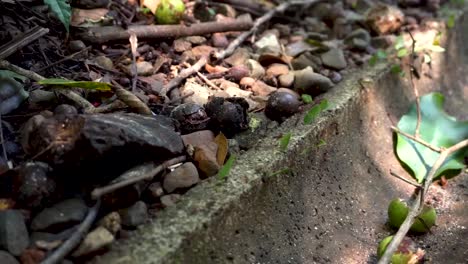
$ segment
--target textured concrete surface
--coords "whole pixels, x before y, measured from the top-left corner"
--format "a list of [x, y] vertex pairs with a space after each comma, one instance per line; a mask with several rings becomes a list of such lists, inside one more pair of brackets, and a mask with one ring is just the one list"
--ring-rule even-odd
[[[388, 64], [357, 70], [325, 96], [331, 106], [310, 125], [302, 125], [303, 114], [291, 119], [238, 159], [227, 180], [222, 182], [212, 178], [190, 190], [176, 206], [161, 213], [153, 222], [134, 233], [131, 237], [116, 244], [111, 252], [93, 260], [99, 263], [374, 263], [376, 247], [379, 240], [391, 233], [385, 225], [387, 204], [394, 197], [409, 198], [414, 188], [391, 176], [389, 170], [405, 175], [393, 152], [392, 134], [389, 128], [406, 112], [414, 97], [408, 81], [390, 73]], [[421, 247], [425, 248], [434, 263], [463, 263], [467, 260], [466, 241], [468, 222], [467, 180], [466, 174], [453, 179], [445, 190], [435, 185], [431, 192], [440, 217], [432, 234], [416, 237]], [[461, 117], [467, 118], [468, 56], [468, 19], [464, 15], [456, 24], [455, 33], [448, 35], [447, 53], [434, 57], [431, 79], [427, 76], [416, 82], [422, 94], [432, 91], [440, 91], [447, 95], [447, 110]], [[288, 150], [284, 153], [279, 151], [277, 136], [288, 132], [293, 134]]]

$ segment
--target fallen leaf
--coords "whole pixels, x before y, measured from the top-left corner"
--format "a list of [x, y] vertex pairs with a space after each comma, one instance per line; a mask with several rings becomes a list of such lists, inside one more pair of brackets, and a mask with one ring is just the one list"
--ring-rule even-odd
[[217, 161], [220, 166], [222, 166], [228, 153], [228, 140], [221, 131], [216, 137], [214, 141], [215, 141], [218, 146], [217, 155]]

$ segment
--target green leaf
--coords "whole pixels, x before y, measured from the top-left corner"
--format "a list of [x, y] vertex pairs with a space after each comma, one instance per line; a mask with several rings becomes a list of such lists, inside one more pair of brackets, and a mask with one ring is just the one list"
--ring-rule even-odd
[[219, 169], [218, 175], [218, 179], [221, 180], [225, 179], [228, 176], [231, 169], [235, 161], [236, 157], [235, 155], [231, 155], [229, 158], [220, 170]]
[[399, 50], [405, 47], [405, 44], [403, 36], [398, 36], [396, 39], [395, 44], [394, 46], [395, 50]]
[[401, 48], [403, 49], [399, 49], [397, 53], [397, 57], [401, 58], [407, 56], [408, 54], [408, 50], [405, 48]]
[[307, 94], [302, 94], [301, 97], [304, 103], [309, 104], [313, 102], [312, 96], [311, 96]]
[[[421, 97], [420, 105], [422, 118], [420, 126], [420, 138], [434, 146], [447, 148], [468, 137], [468, 121], [458, 121], [453, 117], [444, 112], [443, 108], [444, 98], [440, 93], [432, 93]], [[440, 154], [430, 149], [403, 136], [398, 134], [397, 136], [396, 153], [401, 162], [404, 163], [420, 184], [426, 176], [426, 175]], [[464, 156], [468, 154], [468, 149], [464, 148], [450, 156], [436, 173], [434, 180], [438, 179], [442, 174], [461, 170], [464, 166], [463, 162]], [[401, 118], [398, 124], [398, 128], [407, 133], [414, 135], [417, 121], [417, 115], [416, 106], [414, 103], [409, 112]]]
[[280, 142], [280, 150], [282, 151], [286, 151], [287, 148], [289, 144], [292, 134], [291, 132], [290, 132], [286, 134], [281, 137]]
[[105, 91], [109, 91], [113, 90], [111, 84], [99, 82], [87, 81], [75, 81], [63, 79], [58, 79], [53, 78], [49, 79], [45, 79], [37, 82], [42, 85], [56, 86], [74, 88], [80, 88], [94, 90]]
[[453, 14], [451, 14], [447, 20], [447, 24], [448, 28], [453, 28], [455, 25], [455, 15]]
[[313, 121], [320, 112], [324, 110], [328, 107], [328, 101], [325, 99], [318, 104], [311, 108], [304, 117], [304, 124], [309, 124], [313, 122]]
[[379, 49], [379, 51], [378, 49], [376, 53], [375, 53], [378, 59], [386, 59], [388, 57], [387, 53], [383, 50]]
[[391, 68], [390, 70], [392, 74], [398, 74], [402, 72], [402, 69], [400, 65], [398, 64], [394, 64]]
[[66, 28], [67, 32], [69, 32], [69, 28], [71, 17], [71, 7], [67, 0], [44, 0], [44, 3], [49, 6], [52, 12], [53, 12]]

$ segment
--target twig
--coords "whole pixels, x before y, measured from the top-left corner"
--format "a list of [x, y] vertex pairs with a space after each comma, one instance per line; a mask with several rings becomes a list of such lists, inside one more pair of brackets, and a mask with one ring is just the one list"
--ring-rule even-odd
[[18, 37], [13, 39], [0, 47], [0, 60], [6, 58], [12, 54], [19, 50], [43, 36], [49, 32], [49, 28], [43, 28], [39, 26], [36, 26]]
[[176, 88], [181, 82], [193, 74], [197, 72], [206, 64], [208, 60], [208, 56], [204, 55], [194, 64], [190, 67], [183, 70], [182, 70], [178, 76], [174, 78], [162, 88], [161, 93], [161, 95], [166, 95], [166, 96], [170, 93], [172, 89]]
[[115, 110], [123, 109], [127, 108], [127, 104], [126, 104], [120, 100], [116, 100], [108, 104], [97, 107], [93, 108], [95, 109], [85, 110], [84, 112], [89, 114], [102, 113], [107, 113], [111, 112]]
[[417, 198], [414, 201], [406, 218], [395, 235], [392, 240], [388, 245], [383, 255], [378, 262], [378, 264], [386, 264], [390, 262], [392, 257], [394, 253], [409, 230], [411, 226], [420, 213], [422, 209], [425, 199], [434, 177], [439, 168], [441, 167], [447, 158], [455, 152], [463, 148], [468, 146], [468, 139], [460, 142], [442, 151], [440, 155], [433, 165], [431, 169], [425, 177], [425, 181], [423, 187], [419, 190]]
[[132, 60], [131, 70], [132, 78], [132, 92], [135, 93], [136, 91], [137, 78], [138, 76], [136, 62], [137, 50], [138, 44], [138, 40], [136, 35], [133, 31], [132, 33], [131, 31], [129, 40], [131, 48]]
[[55, 264], [60, 262], [65, 257], [79, 244], [82, 239], [86, 234], [95, 220], [99, 210], [101, 203], [99, 199], [94, 206], [89, 210], [87, 216], [77, 229], [71, 236], [70, 238], [66, 240], [63, 244], [48, 257], [43, 261], [42, 260], [41, 264]]
[[237, 47], [241, 44], [251, 35], [256, 31], [257, 31], [260, 26], [271, 19], [275, 14], [284, 12], [288, 8], [293, 5], [305, 5], [312, 4], [318, 2], [318, 0], [305, 0], [301, 1], [290, 1], [283, 3], [279, 5], [275, 8], [271, 10], [261, 17], [255, 20], [254, 24], [250, 30], [239, 35], [235, 40], [231, 42], [229, 46], [224, 50], [215, 54], [215, 58], [218, 60], [224, 59], [226, 57], [232, 54]]
[[221, 88], [216, 85], [210, 80], [201, 73], [197, 71], [197, 75], [208, 85], [212, 88], [216, 90], [221, 90]]
[[139, 25], [133, 26], [129, 26], [127, 30], [120, 27], [113, 26], [101, 27], [94, 27], [85, 32], [77, 35], [87, 41], [95, 43], [102, 43], [114, 40], [124, 40], [130, 38], [130, 32], [134, 32], [139, 39], [172, 38], [197, 35], [204, 35], [219, 32], [240, 31], [249, 30], [252, 26], [252, 19], [248, 16], [242, 16], [234, 21], [218, 22], [209, 22], [193, 24], [189, 26], [181, 25], [147, 25], [143, 26]]
[[125, 103], [131, 108], [135, 110], [138, 113], [147, 115], [151, 115], [153, 114], [150, 108], [144, 103], [135, 95], [129, 91], [125, 90], [122, 86], [113, 80], [112, 79], [113, 89], [119, 99]]
[[3, 154], [2, 152], [5, 161], [8, 165], [9, 169], [11, 169], [10, 165], [8, 163], [8, 158], [6, 150], [5, 142], [3, 132], [3, 125], [2, 118], [2, 114], [0, 111], [0, 141], [2, 146]]
[[414, 141], [436, 152], [442, 152], [443, 149], [439, 147], [431, 145], [431, 144], [423, 140], [422, 138], [414, 136], [398, 129], [397, 127], [391, 126], [391, 129], [397, 133], [409, 138]]
[[419, 188], [423, 187], [419, 184], [413, 182], [397, 174], [392, 171], [390, 171], [390, 174], [395, 177], [409, 184], [418, 188]]
[[[113, 192], [116, 190], [144, 180], [150, 180], [156, 175], [170, 166], [184, 161], [186, 160], [186, 156], [180, 156], [175, 158], [168, 160], [157, 166], [153, 163], [146, 164], [135, 167], [124, 173], [120, 178], [127, 178], [123, 180], [112, 184], [107, 186], [94, 189], [91, 194], [92, 199], [97, 199], [101, 197], [106, 194]], [[125, 177], [126, 174], [131, 175], [136, 174], [135, 171], [140, 172], [137, 177]]]
[[49, 68], [59, 64], [65, 61], [69, 60], [82, 53], [90, 49], [92, 47], [90, 46], [87, 47], [79, 51], [65, 57], [48, 65], [43, 67], [36, 71], [41, 72]]
[[[27, 77], [35, 81], [39, 81], [44, 79], [46, 78], [34, 72], [24, 69], [13, 64], [5, 60], [0, 60], [0, 68], [3, 68], [14, 72]], [[57, 91], [76, 103], [76, 104], [85, 109], [93, 109], [94, 107], [92, 104], [78, 94], [74, 92], [67, 89], [59, 89], [55, 91]]]
[[414, 65], [415, 47], [416, 41], [413, 36], [411, 32], [412, 31], [407, 30], [412, 40], [412, 49], [410, 57], [410, 80], [416, 99], [417, 116], [417, 120], [415, 132], [415, 137], [418, 138], [420, 137], [420, 133], [419, 133], [421, 121], [422, 119], [420, 105], [420, 99], [419, 92], [416, 86], [414, 85], [413, 76], [415, 69]]

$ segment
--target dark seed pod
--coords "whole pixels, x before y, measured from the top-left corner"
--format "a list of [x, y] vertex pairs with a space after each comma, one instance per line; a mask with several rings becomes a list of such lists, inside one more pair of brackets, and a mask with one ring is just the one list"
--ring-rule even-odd
[[203, 107], [199, 105], [192, 103], [185, 103], [187, 104], [182, 104], [174, 108], [171, 112], [170, 116], [174, 119], [179, 123], [181, 132], [185, 134], [205, 129], [207, 127], [209, 119]]
[[291, 116], [299, 111], [301, 103], [298, 96], [296, 94], [288, 92], [276, 92], [271, 94], [267, 102], [265, 110], [265, 115], [270, 119], [281, 122], [285, 120], [286, 118]]
[[247, 101], [243, 98], [237, 97], [227, 98], [217, 97], [213, 97], [210, 102], [205, 105], [206, 112], [210, 118], [210, 126], [213, 130], [218, 131], [222, 131], [227, 137], [231, 137], [235, 134], [239, 132], [248, 128], [248, 120], [247, 115], [248, 105]]

